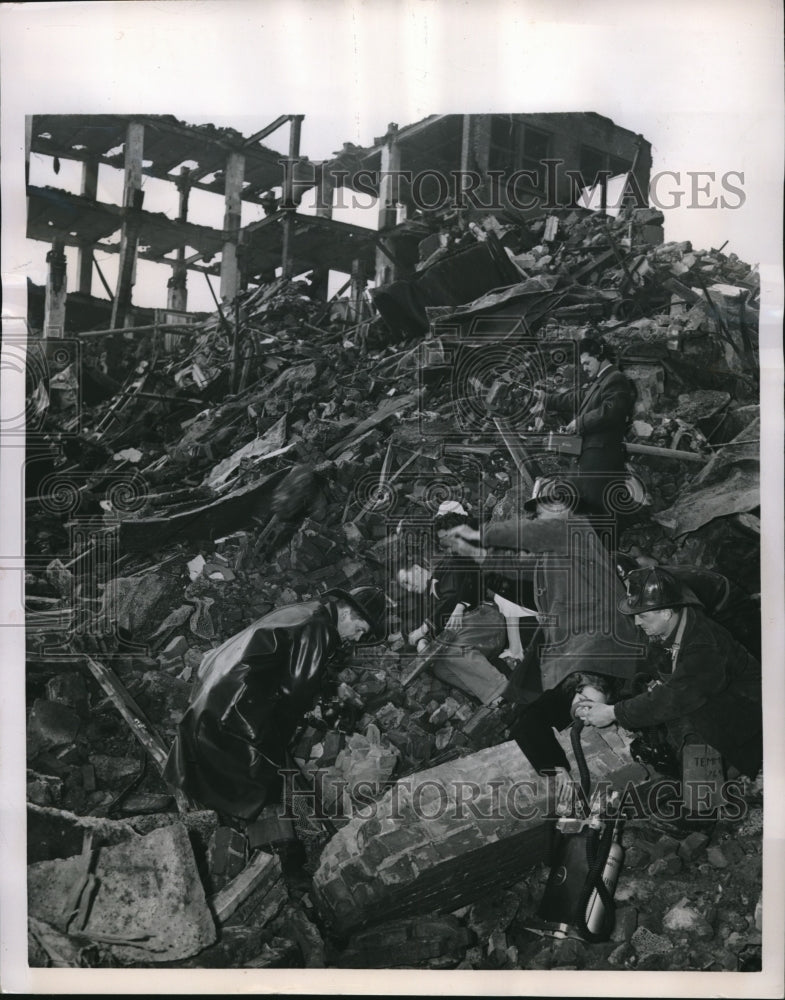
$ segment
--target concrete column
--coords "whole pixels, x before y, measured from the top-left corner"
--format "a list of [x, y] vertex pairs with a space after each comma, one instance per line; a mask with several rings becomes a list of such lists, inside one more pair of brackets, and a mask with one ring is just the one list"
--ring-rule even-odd
[[128, 126], [125, 145], [125, 173], [123, 205], [125, 213], [122, 230], [119, 269], [111, 324], [113, 328], [124, 325], [131, 306], [132, 289], [135, 277], [136, 254], [141, 220], [139, 211], [143, 200], [143, 193], [141, 189], [143, 158], [144, 127], [141, 123], [131, 122]]
[[[180, 246], [177, 251], [177, 258], [172, 270], [172, 275], [167, 284], [167, 308], [183, 311], [187, 310], [187, 269], [185, 265], [185, 246]], [[182, 166], [178, 180], [179, 200], [178, 223], [187, 221], [189, 190], [189, 168]]]
[[324, 218], [332, 218], [335, 184], [334, 177], [330, 170], [326, 169], [326, 165], [324, 165], [319, 175], [316, 191], [316, 216]]
[[[378, 214], [378, 228], [380, 232], [396, 226], [396, 204], [399, 180], [393, 175], [401, 169], [400, 149], [396, 141], [397, 125], [390, 123], [384, 145], [381, 151], [381, 161]], [[388, 283], [397, 277], [396, 269], [390, 260], [380, 249], [376, 250], [376, 269], [375, 280], [377, 286]]]
[[241, 199], [245, 159], [243, 153], [233, 152], [228, 155], [225, 174], [225, 197], [224, 240], [221, 265], [220, 298], [224, 301], [231, 301], [237, 296], [239, 289], [239, 271], [237, 251], [240, 237], [241, 223]]
[[[475, 197], [486, 204], [491, 192], [487, 174], [489, 168], [491, 115], [464, 115], [462, 126], [461, 161], [460, 168], [464, 173], [485, 178], [476, 191]], [[464, 180], [462, 184], [464, 190], [470, 190], [469, 186], [471, 182]], [[466, 209], [471, 207], [469, 198], [464, 199]]]
[[[91, 245], [83, 244], [78, 247], [78, 291], [90, 296], [92, 288], [93, 262], [93, 249]], [[97, 197], [98, 173], [99, 164], [97, 160], [91, 159], [83, 162], [82, 169], [81, 188], [80, 192], [83, 197], [95, 201]]]
[[64, 243], [60, 240], [55, 240], [46, 257], [48, 265], [45, 304], [44, 329], [44, 338], [50, 339], [64, 337], [67, 287], [66, 258], [64, 251]]
[[[324, 163], [318, 175], [315, 202], [316, 208], [315, 215], [319, 217], [328, 219], [332, 218], [335, 181], [332, 173]], [[328, 292], [329, 268], [314, 268], [311, 279], [312, 285], [312, 297], [326, 301]]]
[[352, 304], [352, 310], [354, 321], [359, 323], [362, 319], [363, 303], [363, 297], [366, 284], [363, 262], [359, 259], [352, 260], [351, 281], [350, 300]]
[[296, 211], [293, 201], [294, 166], [299, 156], [302, 115], [291, 116], [289, 149], [289, 162], [285, 173], [281, 205], [285, 212], [283, 227], [282, 259], [281, 264], [283, 277], [292, 277], [294, 266], [293, 258], [294, 216]]

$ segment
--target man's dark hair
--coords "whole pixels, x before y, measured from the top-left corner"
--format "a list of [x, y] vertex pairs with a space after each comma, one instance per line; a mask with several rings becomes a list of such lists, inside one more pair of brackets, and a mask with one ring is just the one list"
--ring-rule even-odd
[[435, 531], [446, 531], [458, 526], [466, 525], [474, 529], [478, 529], [478, 524], [477, 519], [467, 514], [462, 514], [452, 511], [442, 515], [435, 515], [433, 523]]
[[387, 562], [397, 585], [397, 574], [400, 569], [410, 570], [415, 564], [427, 568], [429, 561], [428, 554], [405, 541], [395, 538], [387, 544]]
[[603, 675], [587, 672], [576, 672], [567, 676], [562, 683], [563, 688], [568, 695], [574, 695], [576, 691], [586, 686], [592, 686], [603, 693], [611, 704], [616, 699], [620, 685], [618, 679]]
[[600, 360], [610, 360], [609, 351], [606, 344], [598, 338], [588, 337], [579, 341], [578, 348], [579, 356], [585, 353]]

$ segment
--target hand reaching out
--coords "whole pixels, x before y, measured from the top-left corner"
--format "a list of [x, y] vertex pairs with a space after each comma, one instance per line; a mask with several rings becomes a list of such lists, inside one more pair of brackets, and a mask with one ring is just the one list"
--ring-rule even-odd
[[425, 622], [423, 625], [409, 633], [408, 640], [409, 645], [416, 646], [422, 641], [426, 641], [424, 638], [427, 634], [429, 630], [428, 626]]
[[441, 533], [441, 543], [444, 548], [451, 553], [472, 558], [479, 562], [483, 562], [487, 554], [485, 549], [481, 548], [478, 544], [480, 537], [480, 532], [465, 525], [461, 525]]
[[578, 705], [575, 711], [576, 716], [582, 720], [586, 725], [590, 725], [597, 728], [603, 728], [615, 722], [615, 715], [614, 706], [598, 702], [588, 702]]

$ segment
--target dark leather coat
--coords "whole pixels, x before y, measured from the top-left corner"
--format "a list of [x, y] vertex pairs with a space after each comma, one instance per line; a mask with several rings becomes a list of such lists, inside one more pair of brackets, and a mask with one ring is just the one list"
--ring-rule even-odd
[[167, 781], [204, 805], [231, 816], [252, 819], [270, 799], [274, 798], [280, 785], [279, 768], [285, 767], [285, 752], [304, 714], [314, 706], [329, 661], [342, 646], [336, 626], [335, 602], [330, 598], [277, 608], [205, 656], [187, 709], [168, 759], [164, 775]]

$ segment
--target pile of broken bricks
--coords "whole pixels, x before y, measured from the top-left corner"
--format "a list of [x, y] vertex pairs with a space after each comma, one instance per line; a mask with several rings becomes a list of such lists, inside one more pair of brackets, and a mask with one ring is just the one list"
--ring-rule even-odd
[[[452, 380], [444, 363], [456, 327], [514, 312], [536, 341], [574, 341], [592, 327], [613, 347], [639, 395], [629, 442], [690, 453], [682, 460], [637, 452], [629, 463], [647, 491], [646, 507], [620, 538], [620, 548], [726, 572], [751, 596], [759, 590], [757, 343], [758, 275], [734, 255], [648, 241], [658, 226], [656, 212], [614, 221], [576, 210], [522, 222], [489, 215], [479, 228], [500, 241], [511, 269], [474, 302], [428, 306], [429, 331], [387, 328], [381, 316], [352, 328], [308, 295], [307, 285], [280, 280], [241, 295], [236, 311], [201, 319], [192, 338], [157, 345], [128, 337], [105, 371], [120, 388], [75, 413], [72, 381], [60, 373], [51, 389], [51, 419], [28, 468], [26, 609], [28, 617], [28, 775], [31, 965], [364, 966], [404, 964], [430, 968], [721, 968], [741, 967], [761, 942], [754, 909], [760, 892], [760, 829], [740, 837], [742, 859], [718, 827], [698, 851], [685, 840], [671, 852], [631, 830], [614, 946], [532, 941], [524, 922], [542, 891], [543, 864], [521, 858], [496, 904], [481, 893], [450, 911], [401, 915], [395, 924], [336, 933], [311, 886], [327, 846], [354, 822], [356, 807], [344, 788], [359, 778], [379, 786], [491, 750], [506, 740], [505, 717], [426, 673], [405, 684], [413, 653], [404, 642], [410, 608], [401, 600], [397, 635], [347, 660], [330, 692], [305, 719], [291, 751], [299, 769], [321, 773], [329, 824], [295, 824], [306, 858], [294, 867], [286, 851], [239, 841], [215, 814], [193, 811], [163, 784], [159, 771], [204, 653], [273, 608], [336, 587], [391, 584], [386, 547], [391, 523], [433, 516], [433, 483], [460, 483], [460, 500], [481, 518], [515, 517], [526, 494], [516, 457], [502, 440], [490, 446], [483, 421], [462, 432], [460, 448], [442, 447], [456, 427]], [[85, 358], [104, 365], [99, 341], [86, 339]], [[545, 374], [552, 383], [575, 377], [569, 363]], [[75, 486], [62, 503], [52, 476]], [[564, 467], [562, 455], [543, 458], [547, 471]]]

